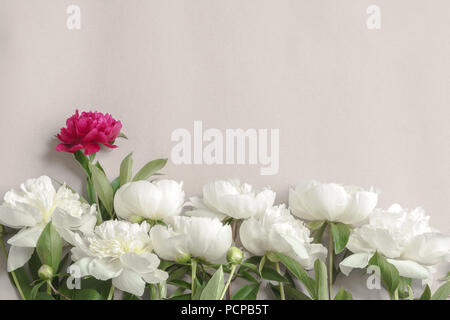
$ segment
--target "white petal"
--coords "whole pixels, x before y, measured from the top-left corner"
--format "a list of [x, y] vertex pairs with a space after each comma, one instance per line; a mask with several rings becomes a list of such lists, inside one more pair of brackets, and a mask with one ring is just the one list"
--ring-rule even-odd
[[142, 275], [143, 279], [148, 283], [152, 283], [152, 284], [156, 283], [160, 283], [166, 281], [168, 278], [168, 273], [162, 270], [157, 269], [157, 270], [154, 271], [149, 273], [143, 274]]
[[215, 209], [209, 207], [204, 204], [203, 200], [197, 197], [191, 197], [189, 202], [186, 203], [186, 206], [192, 206], [193, 208], [192, 210], [186, 211], [186, 215], [191, 216], [204, 217], [217, 218], [221, 221], [227, 217], [225, 214], [220, 212]]
[[[72, 270], [76, 270], [75, 275], [75, 276], [84, 277], [90, 275], [89, 270], [89, 264], [92, 262], [93, 258], [91, 257], [84, 257], [74, 262], [69, 268]], [[73, 260], [73, 255], [72, 258]]]
[[239, 237], [241, 242], [245, 249], [255, 255], [260, 256], [265, 255], [266, 251], [271, 250], [268, 237], [267, 232], [262, 224], [257, 218], [251, 218], [244, 221], [241, 225], [239, 231]]
[[157, 269], [160, 263], [159, 258], [155, 254], [149, 253], [138, 254], [131, 252], [127, 252], [120, 257], [122, 264], [132, 270], [140, 274], [149, 273], [147, 272], [152, 272]]
[[433, 233], [428, 233], [417, 236], [412, 239], [408, 246], [403, 253], [402, 257], [408, 260], [412, 260], [425, 265], [434, 265], [445, 261], [450, 253], [450, 236], [445, 235], [440, 233], [435, 232]]
[[347, 276], [348, 276], [352, 269], [355, 268], [364, 268], [367, 266], [370, 259], [372, 255], [368, 253], [357, 253], [349, 256], [345, 259], [339, 264], [341, 272]]
[[122, 273], [118, 277], [113, 278], [112, 283], [118, 289], [132, 294], [138, 296], [143, 296], [145, 289], [145, 283], [141, 276], [135, 272], [127, 269], [124, 269]]
[[[17, 210], [10, 207], [6, 205], [0, 205], [0, 224], [13, 228], [31, 227], [37, 224], [35, 217], [35, 215], [27, 211]], [[36, 210], [34, 207], [30, 210]]]
[[119, 188], [116, 193], [114, 199], [114, 207], [118, 216], [123, 219], [129, 219], [135, 216], [139, 217], [143, 217], [151, 219], [158, 219], [162, 218], [155, 214], [159, 206], [161, 200], [162, 194], [160, 190], [155, 185], [148, 181], [134, 181], [126, 184]]
[[374, 192], [365, 191], [361, 190], [353, 193], [351, 197], [347, 208], [344, 213], [339, 219], [339, 221], [348, 224], [355, 224], [364, 221], [375, 208], [378, 200], [378, 195]]
[[164, 219], [170, 216], [177, 215], [181, 212], [184, 201], [184, 192], [182, 188], [183, 184], [172, 180], [160, 180], [154, 183], [156, 187], [160, 190], [161, 194], [161, 199], [157, 211], [157, 215]]
[[122, 267], [120, 261], [113, 260], [106, 258], [98, 258], [91, 261], [88, 266], [88, 270], [89, 274], [99, 280], [107, 280], [118, 276], [122, 271]]
[[7, 271], [10, 272], [15, 270], [21, 267], [26, 263], [28, 262], [32, 255], [34, 251], [34, 247], [23, 247], [11, 246], [9, 252], [7, 264]]
[[189, 239], [187, 235], [180, 235], [176, 236], [167, 229], [169, 228], [159, 225], [155, 225], [150, 231], [150, 235], [154, 248], [155, 252], [162, 258], [167, 260], [174, 261], [182, 255], [186, 253], [190, 253], [187, 248]]
[[430, 277], [431, 276], [429, 270], [425, 267], [421, 265], [416, 262], [407, 260], [387, 259], [387, 261], [395, 266], [399, 272], [400, 276], [416, 279], [426, 279]]
[[15, 246], [25, 247], [29, 247], [33, 248], [36, 247], [37, 242], [44, 228], [42, 225], [30, 228], [25, 228], [21, 230], [7, 241], [8, 244]]

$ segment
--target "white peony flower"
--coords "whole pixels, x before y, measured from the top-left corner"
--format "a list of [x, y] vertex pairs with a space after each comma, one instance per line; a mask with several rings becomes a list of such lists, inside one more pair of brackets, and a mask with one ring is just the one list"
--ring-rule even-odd
[[376, 251], [386, 257], [388, 261], [397, 268], [401, 276], [420, 279], [431, 279], [431, 266], [447, 260], [450, 256], [450, 236], [442, 234], [431, 229], [429, 225], [429, 218], [421, 207], [408, 212], [396, 203], [386, 211], [377, 209], [370, 217], [369, 223], [362, 226], [352, 231], [347, 248], [355, 254], [348, 257], [339, 264], [343, 273], [348, 275], [353, 268], [363, 268], [367, 266], [370, 259]]
[[140, 224], [125, 221], [111, 220], [103, 223], [95, 228], [93, 233], [82, 238], [79, 234], [75, 236], [75, 247], [71, 250], [74, 263], [71, 267], [75, 266], [79, 268], [81, 277], [90, 275], [99, 280], [105, 280], [112, 279], [112, 284], [117, 288], [123, 291], [128, 292], [137, 296], [142, 296], [145, 290], [145, 283], [159, 283], [165, 281], [169, 275], [164, 271], [157, 269], [160, 263], [159, 259], [152, 251], [153, 247], [148, 233], [150, 228], [149, 224], [145, 221]]
[[63, 185], [56, 191], [49, 177], [43, 176], [36, 179], [30, 179], [21, 185], [21, 191], [12, 190], [6, 193], [4, 197], [4, 202], [0, 207], [0, 223], [11, 228], [21, 229], [18, 233], [9, 239], [8, 242], [11, 246], [8, 259], [8, 272], [12, 271], [23, 266], [30, 258], [33, 253], [40, 235], [50, 220], [58, 232], [66, 241], [71, 242], [73, 232], [79, 231], [85, 233], [92, 231], [96, 223], [96, 208], [85, 203], [80, 202], [78, 194], [74, 193], [64, 185]]
[[307, 269], [312, 269], [314, 265], [314, 261], [317, 259], [325, 260], [327, 255], [327, 249], [321, 244], [317, 244], [311, 243], [310, 232], [308, 228], [299, 220], [294, 218], [289, 211], [284, 205], [280, 205], [268, 209], [265, 214], [257, 217], [253, 217], [243, 222], [240, 228], [240, 239], [243, 245], [247, 250], [256, 255], [261, 256], [265, 255], [268, 251], [272, 251], [285, 254], [298, 261], [301, 265]]
[[177, 215], [181, 212], [184, 201], [184, 192], [182, 188], [183, 184], [172, 180], [160, 180], [155, 182], [143, 181], [130, 182], [124, 185], [116, 192], [114, 200], [114, 208], [119, 218], [134, 222], [144, 219], [155, 220], [164, 220], [171, 216]]
[[246, 219], [253, 216], [264, 213], [266, 209], [271, 207], [275, 200], [275, 192], [267, 189], [260, 192], [253, 189], [251, 185], [247, 184], [242, 184], [237, 180], [220, 180], [206, 184], [203, 188], [203, 199], [193, 196], [187, 204], [194, 208], [185, 214], [192, 216], [216, 217], [222, 220], [228, 217], [236, 219]]
[[378, 198], [378, 193], [371, 191], [366, 191], [359, 187], [347, 186], [343, 186], [333, 183], [323, 184], [313, 181], [306, 184], [297, 186], [295, 189], [290, 189], [289, 194], [289, 206], [293, 214], [303, 219], [310, 220], [323, 220], [348, 224], [355, 224], [364, 221], [376, 206]]
[[151, 229], [150, 234], [156, 253], [162, 258], [167, 260], [176, 261], [184, 260], [188, 257], [192, 257], [204, 260], [211, 263], [220, 263], [225, 261], [226, 254], [232, 243], [232, 231], [230, 225], [223, 225], [221, 221], [216, 218], [198, 217], [175, 216], [168, 219], [169, 226], [156, 225]]

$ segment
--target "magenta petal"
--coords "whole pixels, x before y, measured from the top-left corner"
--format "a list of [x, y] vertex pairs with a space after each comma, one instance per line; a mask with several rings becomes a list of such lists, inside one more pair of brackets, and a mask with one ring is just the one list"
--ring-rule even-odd
[[103, 145], [109, 148], [117, 148], [117, 145], [114, 145], [106, 143]]
[[99, 145], [95, 143], [90, 142], [85, 144], [84, 145], [84, 153], [85, 155], [89, 155], [95, 153], [96, 153], [100, 150], [100, 146]]
[[75, 145], [69, 146], [69, 149], [68, 147], [67, 152], [71, 153], [75, 153], [77, 151], [82, 149], [83, 147], [83, 145], [79, 144]]
[[84, 142], [88, 143], [94, 140], [96, 140], [97, 134], [98, 136], [98, 132], [97, 128], [95, 128], [93, 129], [83, 137], [82, 142]]

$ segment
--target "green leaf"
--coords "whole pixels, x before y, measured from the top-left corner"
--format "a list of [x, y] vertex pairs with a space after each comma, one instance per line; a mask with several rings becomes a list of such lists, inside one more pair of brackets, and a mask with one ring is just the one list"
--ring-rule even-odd
[[420, 300], [430, 300], [431, 298], [431, 291], [429, 286], [427, 284], [422, 294], [419, 299]]
[[[102, 297], [100, 293], [93, 289], [75, 289], [71, 290], [66, 288], [61, 288], [60, 290], [64, 295], [73, 300], [102, 300]], [[64, 296], [63, 298], [62, 296], [62, 300], [65, 300]]]
[[446, 282], [436, 290], [436, 292], [432, 295], [431, 300], [446, 300], [450, 295], [450, 282]]
[[30, 294], [30, 299], [32, 300], [36, 300], [36, 295], [37, 297], [38, 292], [41, 287], [45, 282], [46, 281], [42, 281], [40, 282], [33, 287]]
[[[32, 280], [31, 280], [24, 267], [21, 267], [13, 271], [16, 277], [20, 287], [26, 299], [30, 299], [31, 295], [32, 288], [31, 285]], [[16, 286], [15, 282], [14, 282], [12, 277], [12, 273], [9, 273], [10, 279], [12, 283]]]
[[232, 296], [231, 300], [256, 300], [257, 295], [259, 290], [259, 284], [249, 284], [243, 286]]
[[262, 274], [262, 270], [266, 262], [266, 256], [264, 255], [260, 261], [258, 269], [258, 271], [260, 275]]
[[151, 161], [148, 163], [134, 176], [133, 181], [145, 180], [147, 179], [165, 166], [167, 162], [167, 159], [158, 159]]
[[173, 285], [174, 285], [180, 288], [189, 289], [191, 289], [191, 284], [183, 280], [173, 280], [169, 282], [167, 283]]
[[35, 300], [55, 300], [55, 298], [49, 294], [45, 292], [38, 292], [36, 295]]
[[284, 286], [284, 288], [286, 300], [311, 300], [309, 297], [302, 292], [296, 289], [291, 286], [287, 285], [288, 286]]
[[44, 229], [39, 238], [37, 242], [36, 249], [37, 253], [42, 264], [45, 264], [52, 267], [55, 272], [58, 270], [59, 264], [61, 260], [63, 241], [61, 237], [53, 226], [51, 222], [49, 222]]
[[96, 166], [90, 164], [89, 167], [91, 171], [92, 175], [92, 180], [94, 188], [98, 196], [99, 197], [108, 213], [112, 216], [113, 208], [113, 190], [106, 176], [103, 171]]
[[191, 298], [191, 294], [186, 294], [182, 295], [174, 296], [168, 299], [169, 300], [190, 300]]
[[327, 278], [328, 280], [327, 273], [327, 269], [325, 264], [319, 259], [317, 259], [314, 264], [315, 276], [317, 295], [318, 300], [328, 300], [329, 298], [328, 289]]
[[88, 158], [79, 150], [74, 153], [74, 157], [84, 170], [88, 178], [89, 177], [91, 176], [90, 167], [89, 169], [90, 162]]
[[88, 196], [88, 201], [91, 205], [96, 203], [96, 197], [94, 187], [91, 179], [89, 178], [90, 177], [86, 178], [86, 184]]
[[250, 282], [254, 283], [259, 284], [259, 281], [248, 272], [246, 271], [242, 271], [239, 276], [239, 277], [244, 279]]
[[123, 160], [120, 166], [120, 186], [121, 186], [131, 181], [132, 175], [132, 163], [133, 165], [132, 153], [129, 153]]
[[221, 265], [217, 271], [216, 271], [203, 290], [200, 296], [200, 300], [219, 300], [220, 298], [225, 285], [224, 280], [224, 275], [223, 270]]
[[384, 284], [389, 293], [393, 295], [395, 291], [398, 287], [400, 282], [400, 278], [398, 270], [381, 255], [377, 251], [369, 261], [369, 265], [375, 265], [380, 268], [381, 276]]
[[350, 234], [350, 230], [349, 226], [343, 223], [337, 222], [330, 222], [331, 233], [332, 233], [334, 243], [335, 247], [335, 253], [338, 254], [344, 250], [347, 244]]
[[316, 285], [314, 280], [310, 277], [304, 269], [297, 261], [286, 255], [279, 253], [274, 253], [280, 260], [287, 269], [298, 279], [303, 283], [311, 296], [314, 300], [317, 296]]
[[324, 223], [319, 229], [315, 230], [313, 230], [313, 243], [320, 243], [322, 240], [323, 234], [327, 226], [328, 225]]
[[276, 270], [271, 268], [267, 266], [264, 266], [261, 272], [261, 276], [263, 279], [280, 282], [288, 282], [288, 279], [287, 279], [276, 271]]
[[114, 195], [119, 188], [120, 186], [120, 177], [115, 178], [111, 183], [111, 186], [113, 190]]
[[316, 220], [311, 222], [306, 226], [312, 230], [316, 230], [320, 228], [324, 225], [325, 221], [323, 220]]
[[340, 288], [340, 289], [336, 295], [334, 299], [335, 300], [353, 300], [352, 294], [344, 289], [345, 288]]
[[127, 139], [128, 141], [128, 137], [122, 132], [121, 131], [117, 137], [120, 138]]

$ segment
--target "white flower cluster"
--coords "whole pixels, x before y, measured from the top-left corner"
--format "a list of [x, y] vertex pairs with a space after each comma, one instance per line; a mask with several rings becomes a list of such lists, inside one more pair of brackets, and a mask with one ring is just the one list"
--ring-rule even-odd
[[365, 268], [375, 251], [380, 253], [399, 270], [400, 275], [411, 278], [426, 279], [431, 276], [432, 266], [450, 258], [450, 237], [431, 229], [428, 223], [429, 217], [419, 208], [409, 211], [395, 205], [386, 210], [376, 209], [378, 194], [372, 190], [364, 190], [358, 187], [337, 185], [333, 183], [323, 184], [314, 181], [289, 190], [289, 208], [282, 204], [275, 206], [275, 193], [269, 189], [257, 190], [247, 184], [242, 184], [237, 180], [216, 181], [203, 186], [203, 197], [192, 197], [186, 202], [182, 184], [171, 180], [129, 182], [118, 189], [114, 197], [114, 208], [117, 218], [96, 225], [96, 207], [82, 202], [79, 196], [63, 185], [56, 191], [49, 177], [43, 176], [25, 181], [20, 191], [8, 191], [0, 208], [0, 224], [21, 230], [7, 241], [11, 246], [8, 259], [8, 271], [12, 271], [24, 265], [30, 258], [45, 226], [50, 220], [62, 238], [70, 245], [73, 264], [79, 267], [82, 276], [92, 276], [100, 280], [112, 280], [114, 287], [138, 296], [144, 293], [146, 283], [163, 283], [169, 275], [164, 271], [159, 269], [160, 259], [181, 263], [193, 258], [210, 263], [225, 263], [227, 253], [234, 241], [230, 221], [242, 222], [237, 233], [244, 248], [253, 255], [263, 256], [270, 252], [277, 252], [289, 256], [308, 270], [313, 268], [316, 259], [325, 260], [329, 254], [322, 244], [314, 242], [309, 229], [300, 219], [362, 225], [352, 230], [347, 247], [353, 253], [340, 263], [341, 271], [347, 275], [352, 268]]

